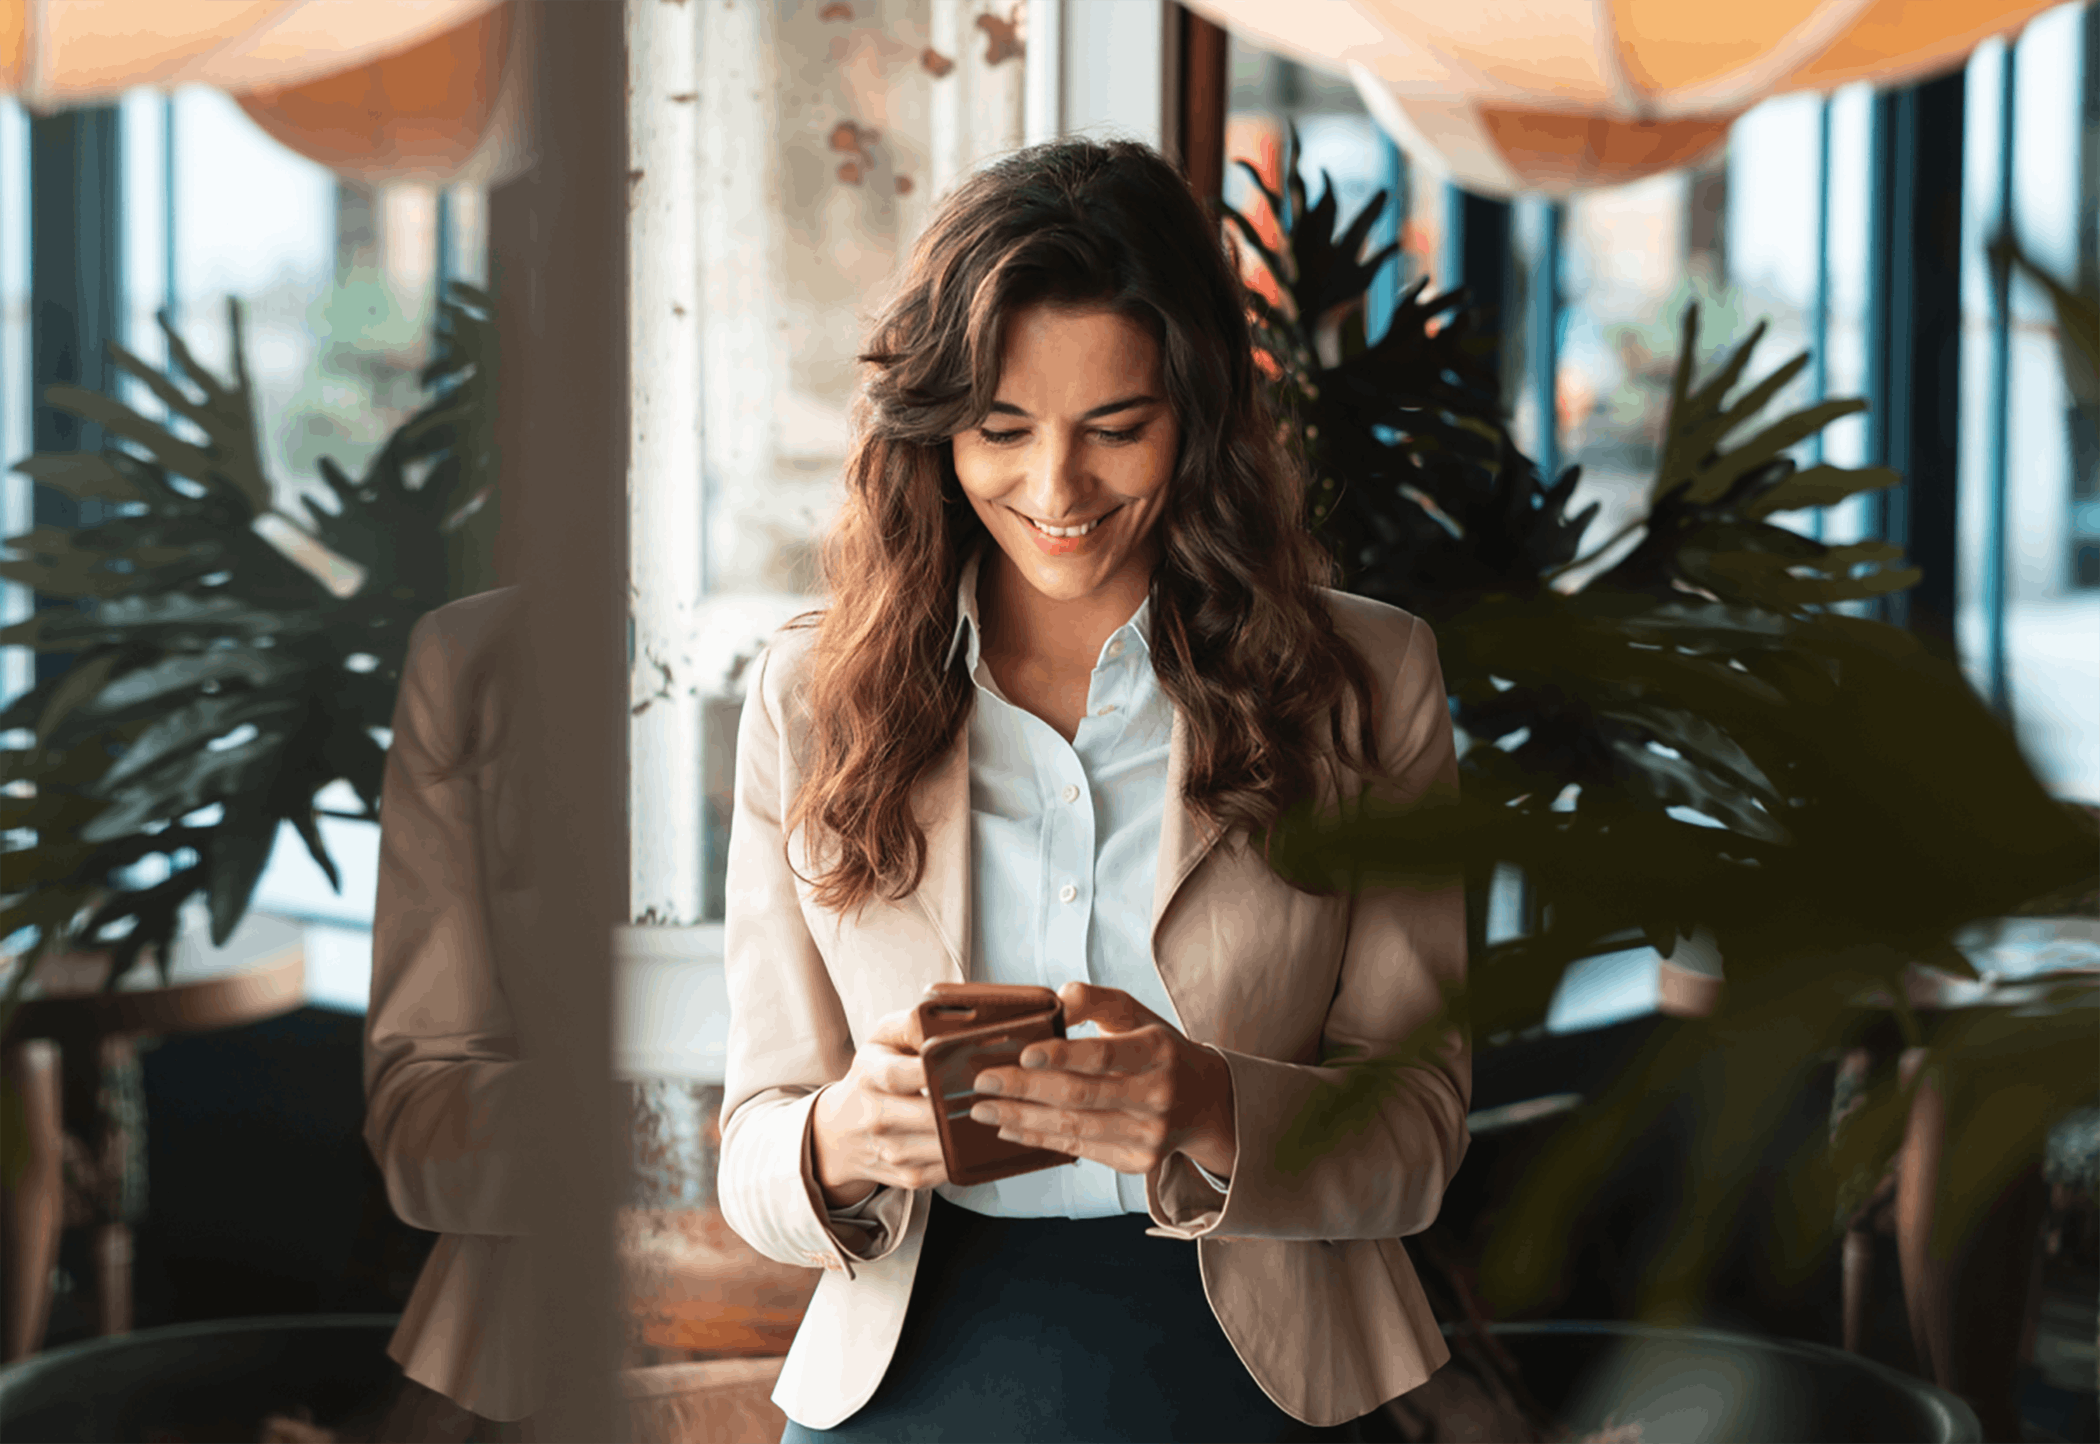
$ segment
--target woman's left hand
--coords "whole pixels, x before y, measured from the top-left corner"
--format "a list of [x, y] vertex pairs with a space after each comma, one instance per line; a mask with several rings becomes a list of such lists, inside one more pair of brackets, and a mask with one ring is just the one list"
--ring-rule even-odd
[[1059, 990], [1067, 1026], [1095, 1022], [1103, 1036], [1032, 1043], [1020, 1054], [1020, 1066], [989, 1069], [976, 1076], [976, 1092], [998, 1096], [975, 1104], [971, 1117], [998, 1126], [1002, 1138], [1098, 1161], [1122, 1173], [1144, 1175], [1178, 1150], [1221, 1177], [1230, 1176], [1237, 1158], [1230, 1072], [1222, 1056], [1198, 1046], [1122, 990], [1072, 982]]

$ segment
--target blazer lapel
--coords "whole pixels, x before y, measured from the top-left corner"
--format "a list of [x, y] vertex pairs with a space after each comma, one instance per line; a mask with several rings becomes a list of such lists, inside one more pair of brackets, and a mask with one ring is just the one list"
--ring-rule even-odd
[[1219, 836], [1213, 825], [1189, 807], [1184, 799], [1189, 747], [1186, 722], [1180, 707], [1174, 709], [1170, 738], [1166, 786], [1150, 933], [1156, 961], [1158, 931], [1162, 918], [1187, 877], [1211, 850]]
[[927, 980], [968, 981], [970, 870], [970, 810], [968, 728], [966, 724], [945, 760], [917, 789], [917, 813], [925, 833], [927, 848], [925, 872], [913, 896], [940, 939], [946, 965], [944, 972]]

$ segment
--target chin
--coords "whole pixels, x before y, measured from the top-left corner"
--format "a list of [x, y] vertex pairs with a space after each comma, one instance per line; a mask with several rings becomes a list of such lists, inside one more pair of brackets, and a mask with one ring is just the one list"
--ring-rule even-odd
[[1063, 602], [1080, 600], [1100, 589], [1107, 577], [1115, 574], [1112, 568], [1105, 572], [1094, 563], [1064, 564], [1034, 556], [1016, 557], [1009, 553], [1009, 559], [1035, 590], [1051, 600]]

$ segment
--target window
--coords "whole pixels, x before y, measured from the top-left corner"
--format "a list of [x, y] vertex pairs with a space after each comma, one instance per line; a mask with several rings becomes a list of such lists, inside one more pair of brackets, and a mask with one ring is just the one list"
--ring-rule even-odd
[[2100, 135], [2093, 69], [2100, 19], [2091, 8], [2068, 5], [2038, 16], [2010, 50], [1998, 41], [1981, 48], [1968, 65], [1965, 130], [1961, 505], [1958, 622], [1962, 654], [1975, 686], [2005, 709], [2038, 772], [2059, 795], [2100, 803], [2100, 514], [2100, 458], [2092, 418], [2072, 405], [2054, 311], [2039, 285], [2017, 275], [2010, 284], [2010, 315], [1999, 317], [1985, 248], [1998, 226], [2001, 175], [2011, 229], [2033, 262], [2068, 286], [2093, 288], [2100, 279], [2095, 237]]
[[[343, 181], [267, 137], [226, 94], [199, 86], [168, 95], [144, 90], [127, 94], [111, 109], [116, 129], [116, 337], [149, 364], [167, 366], [169, 353], [154, 317], [165, 310], [200, 364], [223, 376], [232, 370], [228, 296], [243, 306], [246, 360], [257, 397], [263, 467], [279, 489], [278, 507], [297, 513], [300, 494], [326, 494], [317, 466], [325, 456], [355, 476], [390, 431], [422, 404], [417, 375], [428, 358], [439, 278], [485, 280], [486, 206], [479, 193], [401, 186], [374, 190]], [[309, 990], [315, 1001], [362, 1009], [370, 951], [360, 934], [372, 917], [378, 830], [368, 823], [324, 817], [321, 827], [344, 878], [335, 892], [287, 827], [253, 898], [253, 909], [341, 925], [309, 944]], [[35, 390], [30, 344], [31, 121], [16, 103], [0, 102], [0, 415], [0, 440], [10, 463], [35, 449], [30, 421]], [[32, 489], [26, 477], [9, 473], [5, 491], [7, 535], [31, 526]], [[11, 697], [31, 683], [34, 660], [21, 648], [5, 648], [0, 693]], [[160, 411], [143, 384], [120, 378], [121, 399], [151, 415]], [[29, 614], [30, 598], [11, 585], [5, 597], [7, 621]], [[356, 811], [346, 786], [322, 805]]]
[[[1307, 178], [1310, 201], [1318, 200], [1323, 172], [1332, 181], [1341, 217], [1352, 218], [1382, 189], [1389, 196], [1387, 210], [1371, 237], [1373, 249], [1400, 240], [1404, 249], [1397, 265], [1389, 265], [1374, 286], [1371, 324], [1374, 338], [1399, 287], [1430, 270], [1440, 230], [1434, 217], [1417, 214], [1402, 154], [1371, 120], [1348, 80], [1303, 67], [1232, 36], [1228, 38], [1228, 86], [1223, 199], [1257, 226], [1270, 242], [1280, 237], [1253, 182], [1237, 161], [1249, 162], [1269, 188], [1280, 192], [1284, 149], [1294, 126], [1302, 149], [1301, 171]], [[1248, 269], [1254, 284], [1265, 285], [1258, 263]]]
[[[1723, 150], [1690, 169], [1552, 204], [1524, 199], [1511, 206], [1506, 283], [1508, 289], [1501, 365], [1517, 440], [1535, 457], [1584, 468], [1577, 504], [1601, 505], [1586, 542], [1593, 549], [1638, 511], [1653, 473], [1684, 306], [1699, 303], [1698, 360], [1707, 365], [1762, 320], [1768, 330], [1752, 366], [1764, 372], [1806, 350], [1812, 363], [1773, 406], [1794, 409], [1825, 396], [1866, 396], [1875, 366], [1870, 325], [1875, 288], [1885, 285], [1892, 257], [1874, 254], [1872, 150], [1876, 92], [1857, 85], [1829, 95], [1777, 96], [1739, 119]], [[2011, 136], [1998, 122], [2003, 44], [1985, 44], [1966, 67], [1964, 255], [1957, 582], [1959, 654], [1979, 690], [2003, 704], [2039, 774], [2059, 795], [2100, 802], [2100, 437], [2069, 401], [2054, 316], [2038, 286], [2016, 282], [2007, 324], [2003, 420], [1991, 412], [1993, 316], [1986, 248], [2001, 159], [2011, 165], [2010, 220], [2029, 255], [2067, 284], [2093, 287], [2100, 274], [2100, 87], [2094, 84], [2100, 12], [2068, 4], [2033, 21], [2015, 47]], [[1313, 193], [1323, 168], [1333, 175], [1344, 216], [1407, 172], [1343, 80], [1310, 72], [1233, 37], [1226, 161], [1248, 158], [1275, 185], [1286, 124], [1297, 121]], [[1460, 277], [1446, 249], [1458, 196], [1424, 175], [1407, 186], [1405, 274], [1434, 273], [1439, 289]], [[1591, 1026], [1647, 1005], [1628, 974], [1598, 993], [1607, 959], [1596, 959], [1577, 987], [1565, 984], [1552, 1026]], [[1867, 464], [1874, 441], [1865, 416], [1843, 419], [1799, 449], [1801, 463]], [[1844, 542], [1872, 535], [1882, 523], [1873, 497], [1795, 521]], [[1513, 932], [1515, 899], [1501, 886], [1491, 904], [1490, 936]], [[1252, 184], [1229, 169], [1226, 200], [1244, 212], [1257, 208]], [[2004, 501], [1993, 521], [1993, 486]]]

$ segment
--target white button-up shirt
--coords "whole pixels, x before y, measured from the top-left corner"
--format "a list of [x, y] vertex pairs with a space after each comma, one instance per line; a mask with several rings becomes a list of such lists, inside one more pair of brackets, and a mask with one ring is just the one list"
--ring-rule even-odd
[[[977, 693], [968, 725], [972, 866], [971, 981], [1059, 986], [1074, 979], [1121, 989], [1178, 1029], [1179, 1021], [1153, 961], [1150, 934], [1173, 712], [1150, 663], [1147, 601], [1105, 641], [1091, 676], [1085, 712], [1070, 743], [1046, 721], [1004, 699], [983, 660], [976, 600], [977, 559], [971, 560], [962, 576], [955, 647], [965, 649]], [[1145, 1180], [1084, 1159], [1072, 1164], [975, 1186], [942, 1185], [938, 1191], [954, 1204], [993, 1216], [1090, 1218], [1146, 1211]], [[1075, 1038], [1099, 1031], [1090, 1023], [1071, 1030]]]

